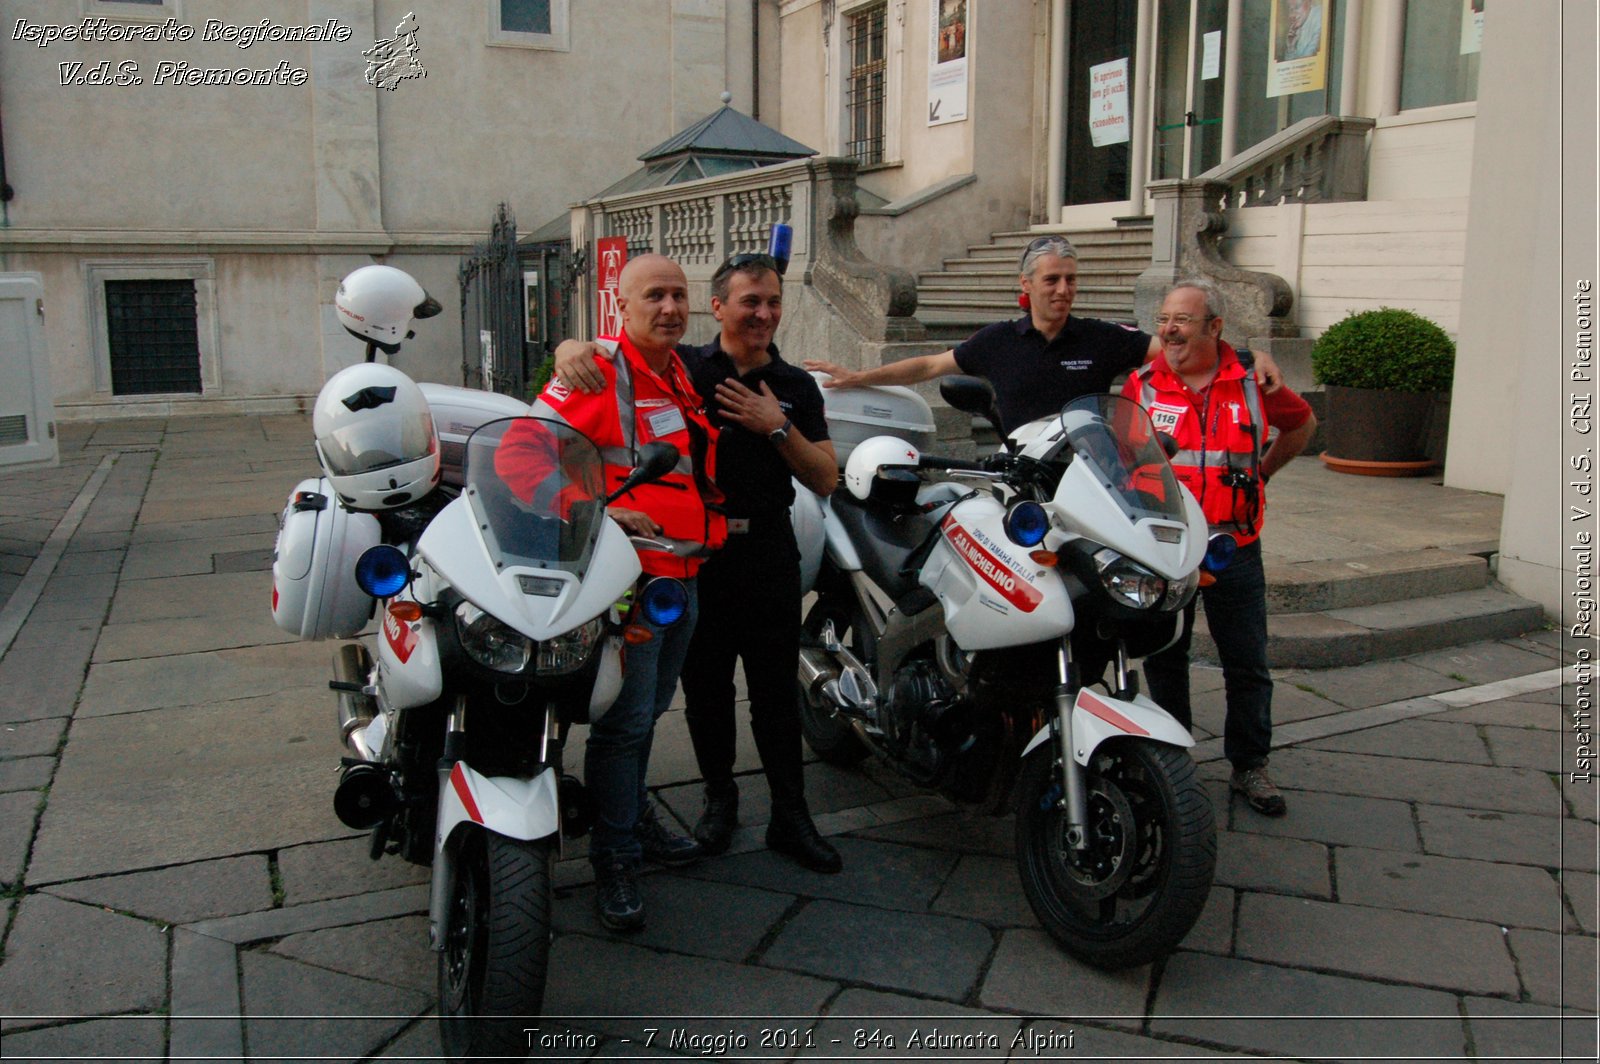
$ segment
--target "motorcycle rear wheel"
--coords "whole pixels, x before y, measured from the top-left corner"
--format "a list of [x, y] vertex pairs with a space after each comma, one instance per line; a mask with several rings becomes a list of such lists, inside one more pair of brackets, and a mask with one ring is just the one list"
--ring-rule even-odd
[[[827, 705], [818, 705], [803, 688], [798, 695], [801, 729], [808, 746], [826, 763], [844, 767], [855, 765], [864, 759], [870, 751], [856, 734], [850, 722], [832, 711]], [[832, 595], [823, 595], [804, 618], [802, 635], [807, 642], [815, 642], [828, 622], [832, 621], [836, 638], [866, 663], [862, 644], [865, 637], [860, 619], [853, 608]]]
[[450, 1060], [487, 1056], [524, 1058], [529, 1050], [525, 1030], [542, 1009], [550, 946], [551, 884], [549, 839], [520, 841], [479, 829], [472, 829], [459, 854], [438, 971], [441, 1044]]
[[1211, 804], [1186, 750], [1141, 740], [1120, 739], [1101, 746], [1087, 768], [1089, 848], [1075, 853], [1067, 841], [1058, 748], [1053, 741], [1036, 748], [1025, 760], [1017, 782], [1016, 851], [1024, 892], [1041, 923], [1068, 953], [1096, 967], [1111, 970], [1147, 964], [1171, 951], [1193, 927], [1208, 897], [1215, 865], [1216, 839]]

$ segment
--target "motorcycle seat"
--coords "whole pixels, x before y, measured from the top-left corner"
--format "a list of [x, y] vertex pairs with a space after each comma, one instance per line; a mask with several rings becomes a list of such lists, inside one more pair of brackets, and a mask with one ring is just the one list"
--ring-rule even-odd
[[928, 516], [918, 511], [886, 508], [854, 499], [845, 492], [836, 492], [832, 498], [832, 508], [856, 549], [866, 575], [898, 602], [920, 589], [915, 571], [903, 572], [909, 558], [935, 530], [935, 524]]

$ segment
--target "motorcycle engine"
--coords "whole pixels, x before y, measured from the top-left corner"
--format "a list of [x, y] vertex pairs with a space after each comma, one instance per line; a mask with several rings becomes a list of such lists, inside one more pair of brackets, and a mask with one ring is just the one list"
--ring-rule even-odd
[[887, 696], [882, 701], [878, 722], [886, 741], [898, 751], [903, 767], [921, 783], [930, 784], [938, 778], [945, 764], [951, 739], [947, 724], [958, 701], [959, 694], [931, 660], [917, 659], [906, 663], [896, 672]]

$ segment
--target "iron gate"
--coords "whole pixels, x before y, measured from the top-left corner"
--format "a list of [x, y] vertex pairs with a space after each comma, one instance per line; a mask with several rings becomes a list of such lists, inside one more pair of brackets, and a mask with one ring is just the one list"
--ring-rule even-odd
[[462, 383], [530, 400], [548, 378], [554, 347], [571, 334], [570, 315], [571, 293], [575, 284], [568, 242], [552, 241], [518, 246], [515, 220], [506, 204], [499, 204], [487, 240], [474, 246], [459, 268], [463, 338]]

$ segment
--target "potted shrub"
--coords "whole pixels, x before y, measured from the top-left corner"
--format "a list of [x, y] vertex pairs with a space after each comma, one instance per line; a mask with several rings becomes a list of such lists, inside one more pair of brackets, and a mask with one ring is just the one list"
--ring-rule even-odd
[[1324, 385], [1327, 404], [1325, 464], [1340, 471], [1400, 475], [1425, 472], [1434, 466], [1427, 453], [1428, 431], [1435, 408], [1448, 393], [1453, 373], [1455, 344], [1440, 326], [1411, 311], [1387, 307], [1351, 315], [1330, 327], [1315, 343], [1311, 356], [1315, 380]]

